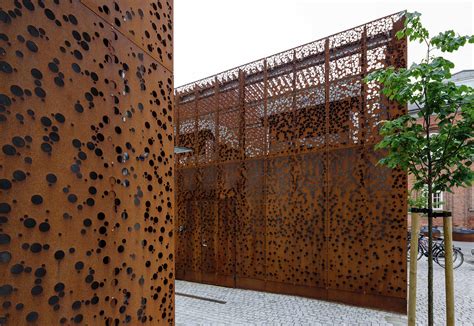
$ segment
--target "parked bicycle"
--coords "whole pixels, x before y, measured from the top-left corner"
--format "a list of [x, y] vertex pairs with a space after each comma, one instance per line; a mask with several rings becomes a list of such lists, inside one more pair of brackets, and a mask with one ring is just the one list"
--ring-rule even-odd
[[[445, 250], [444, 239], [440, 238], [434, 239], [432, 248], [433, 256], [433, 260], [440, 266], [444, 268], [445, 266]], [[421, 234], [418, 237], [418, 247], [417, 260], [419, 260], [424, 256], [428, 258], [429, 257], [428, 244], [428, 238]], [[461, 250], [461, 248], [453, 246], [453, 269], [457, 269], [463, 264], [464, 260], [464, 256]], [[407, 254], [408, 262], [410, 259], [410, 243], [411, 235], [412, 234], [408, 233], [408, 250]]]

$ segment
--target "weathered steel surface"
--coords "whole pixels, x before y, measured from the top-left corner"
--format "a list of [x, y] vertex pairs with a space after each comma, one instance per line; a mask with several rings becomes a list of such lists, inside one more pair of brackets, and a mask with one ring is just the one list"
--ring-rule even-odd
[[128, 0], [115, 1], [113, 0], [79, 0], [84, 4], [101, 17], [126, 37], [151, 56], [158, 62], [172, 72], [173, 67], [173, 23], [172, 1]]
[[[105, 325], [170, 324], [174, 319], [174, 260], [173, 217], [174, 213], [173, 146], [173, 92], [172, 75], [166, 58], [162, 60], [136, 40], [146, 38], [145, 30], [153, 30], [154, 15], [161, 12], [150, 4], [146, 7], [145, 19], [127, 26], [125, 31], [115, 28], [94, 11], [100, 2], [101, 8], [114, 1], [86, 1], [91, 8], [78, 1], [2, 1], [0, 7], [0, 325], [41, 325], [74, 324]], [[116, 1], [124, 10], [134, 6], [136, 1]], [[163, 54], [171, 52], [171, 42], [161, 46]], [[110, 4], [111, 15], [119, 14]], [[171, 2], [166, 2], [167, 10], [171, 11]]]
[[382, 120], [391, 119], [405, 112], [406, 108], [381, 97], [379, 86], [374, 83], [366, 85], [362, 80], [370, 71], [387, 66], [404, 67], [406, 63], [406, 39], [397, 40], [393, 34], [403, 26], [403, 14], [396, 14], [224, 72], [176, 89], [176, 145], [193, 148], [193, 152], [177, 156], [177, 272], [179, 278], [224, 285], [303, 295], [402, 312], [406, 312], [406, 261], [405, 256], [406, 176], [403, 172], [375, 166], [382, 153], [374, 152], [373, 146], [379, 140], [378, 129]]

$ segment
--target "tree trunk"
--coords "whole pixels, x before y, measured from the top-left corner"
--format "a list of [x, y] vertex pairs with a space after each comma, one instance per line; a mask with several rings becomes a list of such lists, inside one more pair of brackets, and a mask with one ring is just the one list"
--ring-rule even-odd
[[418, 247], [419, 221], [419, 213], [412, 213], [411, 226], [411, 235], [410, 254], [409, 287], [409, 296], [408, 325], [410, 326], [416, 326], [416, 301], [417, 279], [417, 265]]
[[432, 230], [433, 226], [432, 201], [432, 185], [430, 181], [428, 184], [428, 325], [433, 326], [434, 322], [433, 321], [433, 249], [433, 234]]
[[454, 282], [453, 259], [452, 229], [452, 216], [444, 217], [443, 223], [445, 250], [445, 276], [446, 298], [446, 325], [450, 326], [454, 326], [455, 322], [454, 307]]

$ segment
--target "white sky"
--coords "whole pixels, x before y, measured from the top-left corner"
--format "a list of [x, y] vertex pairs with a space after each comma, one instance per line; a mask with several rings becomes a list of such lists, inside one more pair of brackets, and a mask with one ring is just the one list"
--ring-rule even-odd
[[[388, 0], [371, 1], [313, 0], [174, 0], [174, 60], [175, 86], [179, 86], [302, 44], [310, 42], [370, 21], [405, 9], [422, 13], [422, 21], [432, 35], [445, 30], [452, 29], [461, 34], [474, 34], [474, 1], [459, 0], [443, 1], [415, 0], [410, 1], [400, 0], [396, 1]], [[474, 45], [468, 45], [456, 54], [446, 56], [457, 65], [454, 70], [474, 69]], [[408, 62], [418, 61], [424, 54], [424, 48], [417, 43], [410, 43], [408, 50]]]

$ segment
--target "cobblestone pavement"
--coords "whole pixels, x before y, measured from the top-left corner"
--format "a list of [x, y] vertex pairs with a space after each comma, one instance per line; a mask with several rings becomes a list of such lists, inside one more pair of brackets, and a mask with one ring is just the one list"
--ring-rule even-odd
[[[282, 295], [253, 291], [220, 287], [181, 281], [176, 281], [176, 292], [184, 294], [217, 300], [225, 302], [225, 304], [180, 295], [176, 295], [176, 325], [372, 325], [406, 325], [407, 321], [406, 316], [374, 310], [294, 296]], [[457, 325], [474, 325], [474, 264], [466, 263], [455, 271], [456, 311]], [[419, 325], [426, 325], [427, 279], [427, 260], [423, 258], [419, 261], [417, 317]], [[435, 265], [434, 275], [435, 295], [435, 325], [445, 325], [444, 282], [444, 273], [442, 268]], [[467, 257], [470, 253], [463, 247], [463, 251]]]
[[[461, 247], [463, 253], [465, 258], [464, 264], [454, 271], [455, 293], [455, 309], [456, 325], [474, 325], [474, 258], [471, 254], [471, 248], [474, 248], [474, 243], [469, 243], [455, 242], [455, 246]], [[427, 258], [423, 257], [419, 262], [418, 268], [417, 287], [417, 324], [422, 325], [427, 325], [427, 281], [428, 267]], [[446, 318], [445, 301], [445, 288], [444, 269], [434, 263], [434, 317], [435, 325], [445, 325]]]

